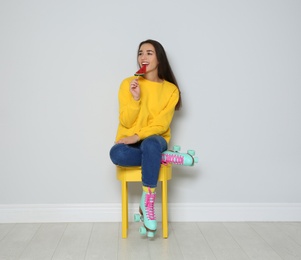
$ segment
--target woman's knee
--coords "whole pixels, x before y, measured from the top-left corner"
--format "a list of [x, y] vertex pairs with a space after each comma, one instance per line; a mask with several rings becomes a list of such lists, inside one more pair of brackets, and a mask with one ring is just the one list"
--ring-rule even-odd
[[162, 137], [158, 135], [154, 135], [149, 137], [145, 139], [144, 139], [141, 145], [141, 149], [155, 149], [160, 151], [161, 152], [162, 152], [167, 149], [167, 145], [166, 140]]
[[123, 148], [124, 144], [115, 144], [111, 149], [109, 154], [110, 154], [111, 161], [116, 165], [118, 165], [120, 161], [121, 157], [123, 157], [123, 153], [124, 154], [122, 150], [123, 150]]

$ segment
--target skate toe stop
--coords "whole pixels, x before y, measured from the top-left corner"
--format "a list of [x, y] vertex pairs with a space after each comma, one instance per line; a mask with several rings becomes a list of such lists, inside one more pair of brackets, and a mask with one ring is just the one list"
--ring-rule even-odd
[[154, 238], [154, 234], [155, 236], [154, 232], [148, 232], [147, 237], [152, 238]]

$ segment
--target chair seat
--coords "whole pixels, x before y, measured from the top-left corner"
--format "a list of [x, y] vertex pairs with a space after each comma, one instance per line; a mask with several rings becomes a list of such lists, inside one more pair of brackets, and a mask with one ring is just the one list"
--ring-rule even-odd
[[[141, 182], [141, 166], [130, 167], [116, 166], [117, 175], [117, 179], [121, 181], [122, 193], [122, 238], [127, 238], [128, 220], [128, 182]], [[158, 181], [161, 182], [162, 188], [162, 221], [163, 239], [168, 237], [168, 193], [167, 181], [172, 178], [172, 165], [170, 164], [164, 165], [162, 164], [160, 169]]]
[[[134, 182], [141, 182], [141, 167], [139, 166], [132, 167], [134, 166], [129, 167], [117, 166], [117, 179], [121, 181]], [[172, 178], [172, 169], [171, 164], [165, 165], [162, 164], [160, 170], [158, 181], [169, 180]]]

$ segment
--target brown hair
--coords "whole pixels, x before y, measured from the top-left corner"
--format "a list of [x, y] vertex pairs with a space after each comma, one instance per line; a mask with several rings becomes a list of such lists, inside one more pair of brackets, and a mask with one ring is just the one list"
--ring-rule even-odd
[[179, 92], [179, 99], [177, 104], [176, 105], [175, 110], [179, 110], [182, 105], [181, 94], [181, 92], [176, 79], [170, 65], [165, 51], [162, 45], [158, 42], [154, 40], [149, 39], [144, 41], [139, 44], [137, 56], [142, 45], [147, 43], [151, 44], [155, 48], [156, 54], [158, 61], [158, 76], [160, 79], [168, 81], [174, 84], [178, 88]]

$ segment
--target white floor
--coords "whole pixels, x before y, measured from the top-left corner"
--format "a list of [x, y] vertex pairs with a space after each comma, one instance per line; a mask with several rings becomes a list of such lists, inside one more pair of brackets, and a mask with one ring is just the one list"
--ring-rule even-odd
[[141, 236], [138, 232], [140, 224], [131, 222], [129, 228], [129, 234], [127, 239], [121, 239], [121, 223], [56, 223], [42, 224], [38, 223], [28, 224], [0, 224], [0, 259], [34, 259], [38, 260], [51, 259], [55, 260], [72, 259], [125, 259], [142, 260], [152, 259], [159, 260], [176, 259], [199, 260], [224, 259], [235, 260], [254, 259], [258, 260], [301, 259], [301, 222], [279, 222], [215, 223], [182, 223], [169, 223], [169, 239], [162, 239], [160, 225], [155, 239], [151, 240]]

